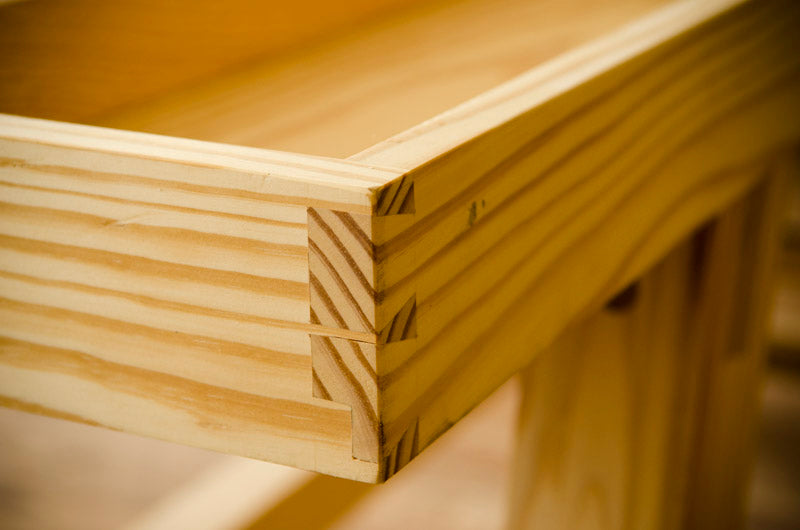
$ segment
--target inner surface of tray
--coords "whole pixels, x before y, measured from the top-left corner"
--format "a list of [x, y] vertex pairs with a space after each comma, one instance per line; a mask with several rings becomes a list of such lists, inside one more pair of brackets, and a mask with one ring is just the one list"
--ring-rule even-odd
[[[220, 64], [194, 79], [166, 86], [156, 94], [145, 94], [128, 102], [69, 118], [74, 121], [140, 131], [327, 156], [348, 157], [444, 111], [555, 56], [647, 13], [665, 0], [621, 0], [599, 3], [588, 0], [476, 0], [426, 3], [398, 0], [385, 0], [381, 9], [349, 6], [350, 18], [367, 22], [346, 24], [340, 18], [329, 23], [313, 22], [314, 30], [283, 31], [273, 46], [260, 43], [260, 58], [244, 57], [236, 64], [226, 64], [213, 45], [200, 46], [198, 51], [215, 50], [209, 60]], [[148, 66], [136, 63], [130, 67], [141, 69], [142, 83], [152, 83], [147, 77], [169, 71], [168, 65], [150, 73]], [[60, 116], [59, 110], [44, 105], [36, 117]], [[262, 10], [235, 4], [242, 9], [252, 9], [254, 18], [268, 16]], [[283, 14], [288, 23], [305, 24], [302, 20]], [[176, 68], [185, 68], [182, 55], [176, 55]], [[223, 39], [227, 32], [218, 32], [207, 38]], [[127, 59], [124, 54], [114, 68], [124, 67]], [[7, 102], [0, 110], [14, 113]], [[5, 75], [1, 84], [15, 83]], [[252, 25], [239, 16], [246, 30]], [[193, 18], [187, 23], [209, 23]], [[157, 42], [158, 27], [151, 29]], [[230, 53], [240, 53], [233, 45]], [[69, 67], [69, 63], [49, 67]]]

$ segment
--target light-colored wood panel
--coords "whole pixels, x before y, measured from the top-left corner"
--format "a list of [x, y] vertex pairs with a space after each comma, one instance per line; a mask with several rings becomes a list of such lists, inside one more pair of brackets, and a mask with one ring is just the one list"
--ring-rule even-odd
[[[2, 235], [0, 239], [1, 272], [7, 275], [25, 276], [35, 283], [56, 286], [64, 292], [71, 289], [109, 300], [115, 297], [122, 303], [135, 303], [140, 306], [149, 306], [157, 310], [175, 310], [207, 316], [230, 317], [240, 315], [242, 319], [277, 327], [308, 330], [310, 326], [298, 322], [307, 311], [308, 297], [301, 291], [294, 296], [269, 291], [270, 279], [227, 274], [195, 267], [183, 267], [172, 264], [138, 259], [122, 254], [86, 251], [73, 246], [48, 244]], [[286, 304], [281, 310], [263, 305], [270, 300]], [[292, 288], [298, 292], [306, 286], [304, 282]], [[137, 281], [146, 278], [147, 282]], [[288, 321], [277, 320], [282, 317]]]
[[214, 241], [213, 236], [224, 236], [238, 239], [236, 248], [256, 247], [256, 252], [289, 257], [302, 255], [305, 247], [302, 238], [305, 234], [303, 225], [286, 221], [261, 219], [243, 216], [239, 218], [215, 212], [201, 212], [162, 205], [142, 203], [64, 190], [52, 190], [42, 186], [43, 182], [38, 182], [35, 175], [27, 174], [22, 170], [14, 176], [20, 180], [24, 179], [29, 184], [4, 183], [0, 185], [6, 203], [11, 203], [21, 207], [46, 209], [55, 212], [69, 213], [71, 219], [80, 220], [79, 214], [90, 211], [92, 216], [100, 218], [108, 225], [127, 225], [131, 220], [144, 227], [163, 227], [180, 236], [174, 239], [189, 239], [201, 232], [208, 234], [210, 248], [221, 248], [221, 242]]
[[306, 49], [252, 65], [216, 79], [180, 90], [154, 101], [94, 118], [94, 124], [165, 134], [331, 156], [346, 157], [447, 110], [563, 52], [604, 34], [662, 4], [664, 0], [617, 0], [608, 3], [589, 0], [460, 0], [427, 2], [396, 15], [379, 18], [334, 39], [322, 41]]
[[685, 349], [694, 307], [693, 277], [700, 253], [690, 241], [672, 252], [667, 259], [630, 288], [626, 301], [611, 306], [577, 325], [571, 326], [523, 372], [523, 395], [513, 477], [510, 528], [560, 528], [595, 529], [646, 528], [654, 530], [681, 527], [689, 467], [691, 419], [695, 411], [700, 357]]
[[222, 4], [208, 0], [188, 2], [164, 2], [149, 0], [131, 0], [112, 2], [89, 0], [62, 2], [55, 0], [30, 0], [22, 2], [0, 2], [0, 111], [59, 120], [84, 120], [102, 112], [193, 83], [276, 53], [282, 53], [332, 33], [338, 33], [360, 22], [407, 4], [406, 0], [352, 0], [342, 3], [308, 0], [288, 3], [275, 1], [239, 0]]
[[308, 236], [306, 212], [309, 207], [335, 205], [353, 211], [371, 210], [369, 187], [399, 172], [355, 163], [4, 116], [0, 120], [0, 275], [0, 335], [3, 340], [0, 390], [7, 405], [122, 430], [367, 481], [377, 480], [377, 464], [353, 459], [353, 432], [350, 406], [314, 397], [309, 332], [370, 341], [369, 333], [331, 328], [309, 321]]
[[[340, 201], [349, 196], [351, 209], [370, 211], [370, 186], [397, 172], [349, 162], [47, 122], [6, 116], [2, 118], [3, 154], [13, 154], [0, 170], [4, 205], [0, 211], [5, 253], [3, 264], [6, 272], [65, 282], [68, 286], [107, 289], [151, 303], [160, 300], [183, 305], [180, 309], [205, 308], [226, 316], [234, 314], [260, 318], [269, 325], [308, 330], [308, 313], [306, 207], [313, 205], [345, 205]], [[137, 273], [151, 279], [147, 282], [132, 281]]]
[[[468, 141], [565, 92], [573, 91], [581, 84], [641, 55], [640, 61], [647, 61], [646, 55], [659, 56], [652, 50], [675, 36], [678, 25], [686, 29], [703, 24], [723, 12], [746, 3], [746, 0], [712, 0], [704, 3], [672, 2], [659, 8], [656, 4], [645, 7], [634, 20], [620, 20], [631, 23], [618, 28], [607, 28], [593, 41], [581, 46], [574, 46], [542, 57], [546, 62], [534, 68], [528, 69], [509, 81], [498, 86], [487, 87], [485, 92], [420, 124], [375, 145], [350, 158], [370, 160], [392, 160], [399, 167], [415, 167], [455, 148]], [[617, 76], [606, 76], [606, 84], [624, 79]], [[578, 18], [588, 18], [571, 15], [568, 20], [572, 23]], [[591, 5], [593, 15], [598, 6]], [[595, 91], [594, 96], [602, 95], [602, 91]], [[578, 10], [587, 11], [587, 5]], [[568, 109], [561, 109], [562, 113], [568, 113]], [[548, 127], [544, 124], [535, 130]]]
[[[800, 114], [800, 58], [792, 52], [798, 45], [794, 28], [800, 16], [795, 4], [721, 2], [672, 6], [598, 44], [600, 50], [579, 53], [586, 63], [558, 71], [558, 62], [501, 90], [510, 101], [490, 99], [485, 110], [466, 107], [450, 116], [454, 127], [422, 126], [418, 145], [414, 132], [399, 137], [361, 159], [408, 167], [429, 160], [402, 177], [413, 181], [415, 213], [385, 217], [382, 229], [375, 231], [377, 274], [376, 304], [390, 315], [415, 296], [417, 336], [387, 357], [378, 352], [381, 418], [387, 452], [417, 426], [421, 449], [551, 342], [568, 323], [585, 314], [662, 257], [676, 243], [763, 178], [772, 155], [800, 139], [798, 123], [785, 117]], [[470, 139], [461, 138], [458, 124], [464, 124]], [[391, 369], [380, 362], [391, 357]]]
[[211, 201], [220, 196], [227, 199], [248, 199], [262, 202], [261, 216], [270, 216], [269, 209], [263, 208], [263, 202], [328, 208], [359, 213], [370, 213], [370, 198], [365, 188], [384, 184], [387, 180], [402, 175], [402, 171], [369, 164], [276, 151], [227, 145], [117, 130], [0, 115], [0, 152], [4, 155], [3, 166], [36, 170], [57, 175], [67, 175], [78, 181], [90, 180], [113, 184], [141, 185], [196, 194]]
[[375, 466], [352, 459], [350, 410], [322, 401], [311, 403], [273, 399], [196, 383], [186, 379], [101, 361], [83, 353], [3, 338], [0, 374], [4, 395], [20, 404], [23, 409], [30, 405], [53, 411], [70, 410], [76, 416], [99, 425], [168, 440], [324, 472], [364, 481], [374, 481]]
[[[301, 351], [297, 353], [287, 353], [260, 345], [248, 345], [233, 333], [200, 334], [142, 325], [131, 322], [38, 304], [27, 303], [0, 297], [0, 333], [7, 338], [38, 343], [44, 346], [65, 348], [82, 352], [97, 358], [174, 375], [225, 388], [232, 388], [259, 395], [308, 401], [310, 382], [311, 361], [302, 346], [306, 343], [301, 331], [290, 346]], [[171, 322], [170, 318], [162, 316], [162, 322]], [[265, 335], [264, 328], [259, 328], [260, 333]]]
[[753, 450], [757, 398], [764, 357], [765, 318], [770, 298], [771, 270], [775, 262], [785, 181], [779, 166], [767, 181], [722, 214], [606, 306], [605, 310], [570, 328], [526, 370], [512, 512], [512, 528], [739, 528], [745, 524], [745, 499]]
[[[157, 267], [164, 262], [172, 263], [179, 269], [205, 269], [233, 277], [240, 276], [239, 286], [255, 290], [257, 283], [263, 296], [278, 296], [303, 301], [307, 298], [304, 269], [306, 261], [306, 250], [303, 246], [264, 243], [242, 237], [221, 236], [203, 231], [175, 229], [161, 224], [142, 223], [136, 218], [119, 220], [98, 215], [91, 211], [76, 213], [60, 209], [33, 207], [12, 202], [12, 194], [8, 194], [0, 204], [0, 232], [9, 237], [35, 242], [46, 248], [51, 244], [61, 247], [81, 248], [95, 254], [100, 251], [115, 255], [127, 255]], [[224, 283], [209, 273], [209, 283]], [[238, 285], [229, 279], [228, 283], [232, 288]], [[149, 269], [144, 262], [140, 268]]]
[[705, 265], [698, 288], [698, 316], [692, 324], [690, 349], [704, 356], [700, 374], [702, 401], [698, 408], [692, 454], [689, 490], [686, 501], [688, 513], [684, 523], [688, 528], [744, 528], [748, 481], [751, 477], [763, 377], [769, 315], [772, 306], [777, 258], [781, 240], [783, 214], [787, 205], [787, 173], [796, 171], [797, 157], [784, 156], [771, 167], [769, 180], [723, 215], [709, 230], [705, 248]]
[[0, 272], [0, 280], [3, 286], [3, 293], [9, 300], [38, 305], [54, 310], [78, 312], [87, 317], [107, 318], [135, 325], [167, 330], [173, 333], [181, 333], [219, 339], [235, 336], [238, 342], [261, 348], [265, 348], [303, 355], [307, 354], [307, 332], [315, 329], [310, 326], [296, 326], [286, 323], [282, 326], [272, 321], [248, 317], [237, 313], [227, 313], [217, 314], [213, 311], [204, 311], [196, 306], [185, 307], [163, 299], [143, 299], [118, 292], [87, 287], [67, 282], [52, 281], [21, 274]]
[[312, 376], [313, 380], [313, 396], [347, 405], [351, 408], [353, 425], [353, 456], [361, 460], [377, 462], [381, 451], [379, 435], [381, 429], [379, 423], [379, 401], [377, 377], [374, 367], [377, 362], [375, 344], [323, 336], [311, 335]]

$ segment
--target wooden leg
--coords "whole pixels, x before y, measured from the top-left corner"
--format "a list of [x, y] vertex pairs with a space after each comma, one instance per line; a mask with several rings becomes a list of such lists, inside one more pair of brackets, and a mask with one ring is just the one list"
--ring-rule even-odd
[[699, 293], [698, 314], [692, 334], [692, 349], [703, 362], [699, 380], [700, 394], [695, 413], [696, 431], [689, 473], [690, 481], [687, 492], [685, 526], [689, 528], [735, 528], [743, 526], [747, 490], [750, 474], [759, 409], [768, 316], [771, 310], [775, 266], [779, 246], [787, 177], [796, 167], [796, 158], [788, 158], [774, 168], [771, 178], [711, 227], [705, 246], [705, 269]]
[[781, 201], [782, 176], [775, 175], [665, 258], [644, 277], [609, 303], [606, 308], [566, 332], [522, 374], [524, 383], [511, 503], [510, 527], [518, 529], [581, 528], [621, 529], [730, 528], [741, 526], [758, 401], [765, 316], [769, 300], [771, 270], [775, 255], [778, 205]]

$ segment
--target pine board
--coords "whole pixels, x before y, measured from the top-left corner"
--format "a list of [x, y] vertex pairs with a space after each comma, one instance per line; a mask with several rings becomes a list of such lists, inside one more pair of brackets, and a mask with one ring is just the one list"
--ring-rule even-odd
[[7, 116], [1, 118], [0, 291], [3, 301], [0, 389], [6, 405], [365, 481], [385, 481], [512, 375], [528, 364], [571, 323], [599, 308], [608, 298], [663, 257], [691, 231], [756, 186], [772, 158], [800, 140], [800, 98], [796, 3], [719, 1], [671, 4], [600, 40], [578, 48], [433, 119], [347, 159], [326, 158]]

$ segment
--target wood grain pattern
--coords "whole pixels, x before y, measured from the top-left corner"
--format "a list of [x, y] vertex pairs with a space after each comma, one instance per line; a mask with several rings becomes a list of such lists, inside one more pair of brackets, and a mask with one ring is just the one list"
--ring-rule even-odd
[[797, 31], [800, 9], [794, 2], [714, 1], [671, 5], [586, 47], [579, 48], [475, 99], [345, 161], [3, 116], [0, 120], [0, 285], [3, 337], [2, 394], [12, 402], [75, 415], [100, 424], [368, 481], [384, 481], [575, 323], [653, 265], [695, 229], [764, 179], [767, 161], [800, 139], [800, 99], [800, 58]]
[[209, 80], [166, 92], [156, 99], [93, 117], [92, 124], [208, 140], [345, 158], [433, 117], [564, 52], [601, 36], [666, 2], [662, 0], [615, 0], [609, 3], [592, 0], [439, 0], [432, 2], [417, 2], [413, 7], [363, 25], [355, 25], [332, 39], [322, 39], [292, 53], [264, 58]]
[[337, 4], [316, 0], [286, 3], [255, 0], [237, 0], [223, 4], [207, 0], [188, 2], [157, 2], [146, 0], [128, 0], [115, 2], [38, 0], [27, 0], [23, 2], [3, 2], [0, 11], [0, 111], [60, 120], [82, 121], [145, 101], [164, 92], [185, 87], [272, 55], [299, 47], [407, 4], [407, 0], [352, 0]]
[[411, 214], [416, 212], [415, 203], [413, 181], [409, 178], [403, 177], [380, 189], [376, 194], [375, 215], [379, 216], [405, 214]]
[[687, 482], [690, 476], [691, 416], [697, 408], [701, 356], [685, 349], [696, 307], [693, 276], [701, 254], [697, 243], [690, 241], [683, 244], [637, 282], [637, 297], [625, 308], [603, 310], [570, 327], [522, 373], [524, 391], [520, 413], [509, 522], [511, 529], [546, 528], [606, 529], [639, 528], [662, 530], [683, 528]]
[[0, 120], [0, 334], [2, 394], [23, 408], [40, 408], [61, 416], [71, 414], [87, 422], [364, 480], [374, 480], [377, 466], [353, 460], [351, 407], [313, 398], [309, 331], [363, 340], [369, 333], [309, 322], [307, 209], [312, 206], [335, 206], [347, 212], [370, 211], [368, 185], [385, 180], [385, 170], [346, 162], [3, 116]]
[[686, 500], [688, 512], [683, 524], [690, 528], [743, 528], [748, 491], [746, 486], [751, 476], [757, 430], [767, 338], [767, 322], [771, 311], [775, 281], [775, 272], [782, 229], [782, 215], [787, 204], [787, 175], [796, 169], [797, 158], [787, 155], [776, 160], [768, 169], [768, 179], [746, 198], [735, 203], [710, 229], [706, 241], [705, 262], [698, 288], [698, 318], [693, 322], [691, 351], [702, 352], [700, 403], [695, 421], [689, 489]]
[[421, 452], [419, 436], [419, 421], [412, 423], [393, 446], [385, 449], [382, 464], [382, 480], [388, 480]]
[[[351, 406], [353, 422], [353, 457], [381, 464], [392, 461], [397, 469], [411, 459], [394, 456], [396, 450], [385, 445], [380, 387], [386, 347], [416, 338], [416, 299], [412, 296], [400, 307], [386, 307], [378, 297], [379, 280], [382, 275], [382, 262], [376, 261], [372, 241], [376, 229], [406, 217], [398, 207], [386, 207], [385, 203], [408, 204], [409, 189], [399, 185], [386, 187], [387, 193], [378, 192], [373, 216], [313, 208], [308, 208], [309, 287], [310, 293], [310, 322], [321, 326], [319, 333], [335, 328], [369, 334], [369, 339], [355, 340], [311, 334], [311, 347], [314, 396]], [[384, 472], [384, 479], [393, 474]]]
[[353, 215], [346, 212], [309, 208], [308, 213], [308, 238], [310, 297], [310, 322], [334, 328], [339, 328], [375, 334], [375, 270], [371, 218], [367, 215]]
[[405, 225], [410, 219], [406, 208], [398, 206], [413, 204], [413, 189], [403, 184], [401, 179], [376, 191], [373, 215], [369, 216], [315, 208], [308, 208], [310, 323], [321, 325], [320, 333], [337, 327], [347, 331], [369, 333], [369, 338], [361, 341], [311, 334], [311, 350], [315, 396], [350, 406], [352, 410], [353, 432], [353, 457], [380, 465], [381, 480], [386, 480], [419, 452], [417, 425], [411, 426], [405, 435], [390, 445], [386, 444], [383, 395], [381, 382], [392, 350], [405, 351], [412, 347], [417, 334], [416, 322], [417, 304], [413, 295], [401, 304], [383, 302], [380, 289], [383, 273], [383, 261], [376, 259], [373, 241], [375, 233], [398, 223]]
[[400, 309], [396, 315], [387, 323], [383, 327], [378, 334], [377, 339], [378, 344], [385, 344], [413, 339], [417, 337], [416, 324], [416, 299], [413, 295]]
[[311, 352], [314, 396], [350, 406], [352, 411], [353, 441], [353, 457], [378, 464], [381, 451], [381, 429], [379, 416], [378, 373], [377, 348], [375, 342], [375, 284], [376, 272], [372, 239], [372, 216], [322, 209], [308, 208], [308, 233], [309, 317], [312, 324], [369, 334], [371, 341], [356, 341], [321, 335], [311, 335]]
[[408, 219], [374, 231], [381, 283], [377, 298], [396, 311], [412, 295], [416, 300], [417, 338], [399, 352], [378, 355], [382, 421], [387, 448], [398, 442], [412, 423], [419, 422], [420, 448], [427, 445], [511, 375], [524, 366], [571, 322], [592, 310], [661, 257], [684, 236], [762, 179], [765, 160], [800, 138], [798, 123], [785, 117], [800, 114], [800, 59], [795, 31], [800, 15], [796, 4], [719, 2], [671, 6], [602, 42], [560, 60], [357, 157], [361, 161], [413, 168], [404, 178], [413, 179], [416, 211]]
[[311, 335], [311, 349], [314, 396], [350, 406], [352, 410], [353, 456], [358, 459], [377, 463], [380, 454], [378, 385], [376, 369], [376, 344], [322, 336]]
[[[785, 180], [773, 171], [769, 180], [695, 234], [637, 282], [637, 296], [624, 308], [610, 307], [569, 328], [525, 372], [510, 528], [646, 528], [657, 529], [742, 527], [755, 428], [756, 392], [762, 368], [766, 309], [770, 298], [770, 270], [775, 262], [778, 222]], [[741, 310], [752, 314], [742, 321]]]

